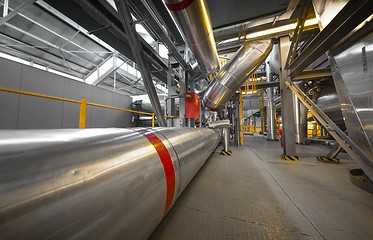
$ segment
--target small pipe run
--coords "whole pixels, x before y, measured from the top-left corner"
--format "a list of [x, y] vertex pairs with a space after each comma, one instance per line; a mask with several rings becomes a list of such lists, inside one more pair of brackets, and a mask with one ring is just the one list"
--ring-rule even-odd
[[226, 153], [230, 152], [229, 146], [230, 136], [230, 121], [229, 119], [225, 119], [225, 120], [214, 121], [209, 124], [209, 128], [214, 129], [222, 129], [223, 131], [223, 143], [224, 149], [222, 150]]

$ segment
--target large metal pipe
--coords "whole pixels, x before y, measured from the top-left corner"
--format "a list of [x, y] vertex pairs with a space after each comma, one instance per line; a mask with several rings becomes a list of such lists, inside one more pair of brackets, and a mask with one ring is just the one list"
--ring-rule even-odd
[[340, 129], [344, 131], [346, 130], [345, 122], [342, 113], [341, 106], [339, 101], [339, 97], [333, 84], [328, 86], [320, 87], [319, 92], [315, 95], [314, 100], [315, 102], [318, 106], [320, 108], [327, 114]]
[[166, 5], [171, 13], [185, 40], [197, 61], [200, 69], [205, 74], [209, 74], [219, 67], [218, 57], [210, 18], [207, 6], [205, 0], [165, 0]]
[[260, 41], [252, 42], [240, 48], [236, 55], [225, 65], [217, 75], [207, 89], [203, 99], [204, 105], [211, 110], [218, 110], [224, 107], [224, 104], [228, 101], [247, 79], [266, 58], [272, 49], [272, 44], [271, 40]]
[[0, 131], [0, 239], [68, 239], [147, 239], [202, 165], [219, 143], [220, 137], [214, 130], [185, 128], [162, 128], [150, 129], [139, 128], [135, 129], [35, 130]]
[[294, 117], [295, 125], [295, 133], [296, 143], [301, 144], [306, 143], [307, 141], [307, 109], [299, 100], [295, 94], [293, 94]]

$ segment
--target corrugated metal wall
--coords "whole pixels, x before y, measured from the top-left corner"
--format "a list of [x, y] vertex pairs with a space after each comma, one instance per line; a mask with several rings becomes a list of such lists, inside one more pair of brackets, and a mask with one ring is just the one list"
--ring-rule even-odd
[[[4, 59], [0, 59], [0, 87], [32, 92], [79, 100], [83, 98], [90, 102], [108, 105], [123, 108], [130, 108], [132, 98], [112, 92], [76, 81], [57, 75]], [[77, 128], [79, 120], [79, 104], [64, 102], [53, 100], [4, 92], [0, 91], [0, 129], [39, 129], [62, 128]], [[131, 127], [131, 114], [120, 111], [87, 106], [87, 119], [86, 128], [99, 127]]]

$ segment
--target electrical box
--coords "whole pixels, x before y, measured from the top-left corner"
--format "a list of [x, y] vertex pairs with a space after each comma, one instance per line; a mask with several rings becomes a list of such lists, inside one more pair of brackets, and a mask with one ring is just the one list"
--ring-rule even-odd
[[186, 95], [185, 102], [186, 114], [186, 118], [189, 119], [199, 119], [200, 115], [200, 100], [198, 94], [197, 94], [194, 92], [188, 92]]

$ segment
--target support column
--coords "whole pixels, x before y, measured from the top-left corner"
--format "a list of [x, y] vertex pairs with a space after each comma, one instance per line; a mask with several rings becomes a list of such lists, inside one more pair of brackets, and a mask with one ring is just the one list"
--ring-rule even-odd
[[181, 70], [180, 76], [182, 76], [182, 80], [181, 78], [179, 82], [180, 88], [180, 96], [181, 96], [179, 100], [179, 126], [181, 127], [185, 127], [186, 125], [186, 118], [185, 105], [186, 107], [185, 98], [186, 90], [187, 74], [188, 73], [183, 70]]
[[289, 73], [289, 70], [285, 70], [285, 66], [287, 57], [289, 52], [290, 45], [290, 41], [288, 36], [280, 38], [279, 44], [279, 53], [280, 71], [281, 69], [280, 76], [280, 85], [281, 99], [282, 129], [282, 135], [284, 144], [283, 151], [283, 155], [288, 156], [296, 156], [295, 140], [294, 119], [293, 96], [292, 91], [286, 86], [285, 81], [291, 81], [290, 77], [288, 77]]
[[[169, 55], [168, 73], [167, 77], [167, 81], [168, 95], [166, 99], [166, 115], [169, 116], [175, 116], [176, 114], [176, 109], [175, 98], [177, 94], [176, 91], [176, 83], [171, 61], [173, 58]], [[165, 121], [167, 121], [167, 127], [173, 127], [175, 126], [174, 121], [176, 121], [172, 118], [169, 118]]]
[[234, 143], [238, 148], [240, 144], [240, 115], [239, 113], [240, 103], [239, 99], [238, 99], [233, 102], [234, 110], [234, 129]]
[[[267, 139], [272, 141], [276, 141], [277, 139], [276, 115], [276, 111], [274, 101], [274, 89], [272, 88], [267, 88]], [[270, 62], [266, 60], [266, 81], [270, 83], [273, 79], [273, 73], [270, 67]]]

